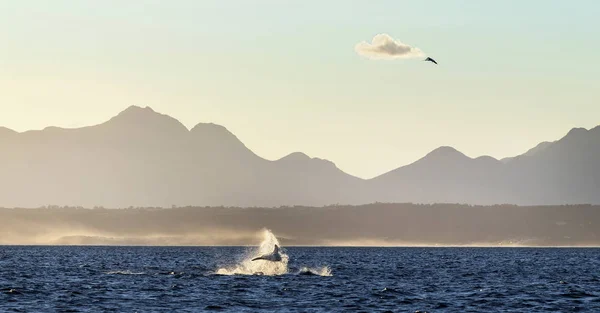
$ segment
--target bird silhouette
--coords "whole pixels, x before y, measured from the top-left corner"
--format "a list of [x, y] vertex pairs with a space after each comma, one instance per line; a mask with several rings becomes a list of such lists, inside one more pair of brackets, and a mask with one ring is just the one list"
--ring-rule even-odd
[[428, 57], [423, 61], [429, 61], [433, 63], [438, 64], [435, 60], [429, 57]]

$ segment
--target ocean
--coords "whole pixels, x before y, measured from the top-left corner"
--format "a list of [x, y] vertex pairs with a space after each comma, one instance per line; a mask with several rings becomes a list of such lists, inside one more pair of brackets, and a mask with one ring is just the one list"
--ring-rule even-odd
[[415, 248], [337, 247], [282, 247], [283, 262], [249, 261], [251, 257], [269, 249], [267, 240], [261, 247], [122, 247], [100, 246], [0, 246], [0, 312], [317, 312], [600, 312], [600, 249], [588, 248]]

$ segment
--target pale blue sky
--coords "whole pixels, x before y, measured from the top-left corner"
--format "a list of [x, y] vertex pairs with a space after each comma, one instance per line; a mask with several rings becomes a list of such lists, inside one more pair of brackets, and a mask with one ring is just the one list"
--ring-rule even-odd
[[[151, 106], [154, 110], [173, 116], [190, 128], [198, 122], [214, 122], [226, 126], [257, 154], [273, 160], [296, 150], [331, 160], [348, 173], [369, 178], [413, 161], [440, 145], [450, 145], [470, 156], [490, 155], [498, 158], [520, 154], [541, 141], [558, 139], [573, 127], [593, 127], [600, 124], [600, 61], [596, 60], [600, 46], [600, 1], [397, 1], [104, 1], [18, 1], [0, 0], [0, 125], [21, 131], [49, 126], [77, 127], [103, 122], [130, 105]], [[370, 41], [377, 33], [386, 33], [398, 40], [417, 47], [439, 62], [439, 66], [415, 60], [369, 60], [356, 55], [354, 47], [359, 41]]]

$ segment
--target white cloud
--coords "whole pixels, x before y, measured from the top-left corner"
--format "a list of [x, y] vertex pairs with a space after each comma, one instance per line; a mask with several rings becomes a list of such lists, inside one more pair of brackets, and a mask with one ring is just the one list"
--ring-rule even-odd
[[387, 59], [387, 60], [403, 58], [410, 58], [423, 57], [424, 53], [418, 48], [410, 46], [399, 41], [397, 41], [387, 34], [379, 34], [373, 37], [371, 44], [365, 41], [358, 43], [355, 47], [355, 51], [360, 55], [372, 59]]

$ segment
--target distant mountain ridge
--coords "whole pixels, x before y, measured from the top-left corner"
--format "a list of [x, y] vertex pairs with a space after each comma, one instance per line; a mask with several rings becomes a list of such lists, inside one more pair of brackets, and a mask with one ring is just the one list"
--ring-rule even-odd
[[158, 206], [162, 207], [194, 205], [261, 206], [360, 204], [375, 202], [389, 202], [495, 204], [509, 203], [522, 205], [600, 203], [600, 126], [589, 130], [577, 127], [557, 141], [542, 143], [519, 156], [497, 160], [488, 156], [470, 158], [451, 147], [440, 147], [413, 163], [368, 180], [358, 178], [341, 171], [333, 162], [296, 152], [274, 161], [263, 159], [249, 149], [225, 127], [210, 123], [200, 123], [189, 130], [177, 120], [146, 107], [131, 106], [106, 122], [98, 125], [68, 129], [53, 127], [19, 133], [0, 126], [0, 207], [37, 207], [49, 204], [94, 207]]

